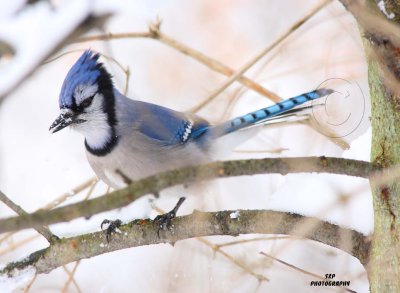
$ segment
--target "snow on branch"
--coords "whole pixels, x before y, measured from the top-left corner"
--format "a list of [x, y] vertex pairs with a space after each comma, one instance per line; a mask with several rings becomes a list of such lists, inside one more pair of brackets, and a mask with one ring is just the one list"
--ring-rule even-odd
[[[18, 275], [19, 271], [34, 268], [36, 274], [47, 273], [63, 265], [79, 260], [88, 258], [118, 250], [134, 247], [154, 244], [167, 243], [173, 244], [178, 241], [197, 237], [221, 235], [237, 236], [241, 234], [283, 234], [310, 239], [341, 249], [359, 259], [362, 264], [367, 264], [370, 244], [369, 238], [356, 231], [338, 226], [315, 218], [302, 216], [297, 214], [263, 210], [240, 210], [236, 211], [204, 212], [195, 211], [191, 214], [173, 219], [171, 229], [167, 231], [161, 231], [158, 237], [157, 226], [153, 221], [148, 219], [136, 220], [119, 227], [118, 232], [113, 233], [111, 241], [107, 243], [106, 234], [102, 231], [63, 239], [52, 242], [49, 247], [35, 252], [20, 261], [10, 263], [0, 271], [0, 274], [7, 274], [11, 276]], [[304, 223], [313, 228], [305, 231], [301, 227]], [[341, 240], [344, 235], [350, 242]]]
[[9, 94], [17, 87], [31, 74], [38, 68], [43, 61], [72, 39], [74, 39], [91, 28], [102, 25], [109, 16], [113, 13], [112, 9], [100, 0], [93, 1], [85, 0], [72, 0], [68, 1], [64, 1], [58, 6], [54, 7], [47, 1], [41, 1], [33, 5], [27, 5], [24, 9], [17, 13], [10, 14], [0, 20], [0, 100]]

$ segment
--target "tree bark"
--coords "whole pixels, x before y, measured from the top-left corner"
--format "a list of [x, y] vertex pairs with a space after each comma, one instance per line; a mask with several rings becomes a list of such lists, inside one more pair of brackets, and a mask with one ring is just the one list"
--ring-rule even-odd
[[[195, 211], [189, 215], [172, 219], [170, 230], [166, 231], [162, 230], [158, 233], [157, 228], [158, 223], [148, 219], [138, 219], [119, 227], [118, 231], [111, 234], [109, 243], [105, 233], [101, 231], [57, 240], [52, 242], [47, 248], [37, 251], [19, 261], [10, 263], [0, 271], [0, 275], [5, 274], [12, 276], [25, 268], [33, 266], [37, 274], [47, 273], [59, 267], [75, 261], [88, 258], [118, 250], [152, 244], [167, 243], [173, 244], [178, 241], [195, 237], [223, 235], [237, 236], [241, 234], [284, 234], [320, 242], [342, 250], [357, 258], [364, 266], [368, 260], [368, 254], [370, 247], [370, 242], [369, 238], [356, 231], [323, 221], [316, 218], [303, 216], [298, 214], [263, 210], [237, 210], [233, 211], [205, 212]], [[341, 240], [344, 234], [351, 241], [345, 242]], [[304, 230], [302, 224], [313, 229]]]
[[[399, 0], [389, 0], [379, 1], [339, 0], [349, 12], [353, 14], [358, 23], [363, 38], [368, 68], [368, 75], [371, 103], [371, 123], [372, 131], [371, 154], [371, 163], [382, 168], [386, 168], [400, 163], [400, 68], [399, 64], [400, 56], [400, 4]], [[374, 211], [374, 232], [370, 257], [370, 262], [367, 268], [371, 292], [400, 292], [400, 183], [395, 181], [379, 186], [372, 179], [370, 182], [372, 191]]]
[[[374, 234], [369, 267], [369, 276], [371, 292], [400, 292], [400, 219], [399, 215], [400, 211], [400, 182], [394, 182], [385, 186], [377, 187], [371, 182], [374, 210]], [[386, 65], [380, 62], [376, 59], [370, 44], [365, 42], [368, 64], [368, 72], [371, 97], [371, 104], [372, 114], [371, 118], [372, 132], [371, 155], [371, 162], [384, 167], [400, 163], [400, 120], [399, 105], [394, 93], [384, 83], [385, 77], [384, 70]]]

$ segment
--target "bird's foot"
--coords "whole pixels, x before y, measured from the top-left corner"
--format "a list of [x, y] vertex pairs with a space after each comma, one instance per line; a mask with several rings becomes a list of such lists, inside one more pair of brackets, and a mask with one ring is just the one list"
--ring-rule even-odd
[[160, 230], [165, 230], [163, 231], [171, 230], [171, 220], [176, 217], [176, 214], [181, 205], [184, 201], [186, 197], [181, 197], [176, 205], [170, 212], [160, 215], [156, 216], [153, 221], [157, 226], [157, 235], [159, 239], [161, 237], [159, 236]]
[[[101, 224], [101, 228], [103, 232], [104, 230], [106, 234], [106, 238], [108, 243], [110, 242], [112, 233], [117, 232], [119, 227], [122, 225], [122, 221], [118, 219], [113, 221], [113, 220], [104, 219]], [[104, 224], [109, 226], [105, 229], [103, 229]]]

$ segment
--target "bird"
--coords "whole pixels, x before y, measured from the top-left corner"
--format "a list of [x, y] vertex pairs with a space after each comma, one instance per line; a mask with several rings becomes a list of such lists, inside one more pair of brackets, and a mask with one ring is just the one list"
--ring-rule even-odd
[[321, 88], [284, 100], [271, 106], [260, 109], [215, 125], [196, 114], [176, 111], [162, 106], [137, 100], [131, 99], [120, 93], [115, 86], [111, 75], [107, 70], [104, 64], [99, 60], [100, 54], [91, 50], [85, 50], [69, 71], [62, 85], [59, 100], [60, 114], [51, 125], [49, 130], [53, 133], [60, 131], [68, 126], [83, 134], [87, 160], [99, 179], [103, 180], [106, 184], [116, 189], [122, 188], [128, 183], [165, 171], [212, 161], [218, 141], [233, 134], [240, 135], [246, 130], [280, 117], [295, 115], [304, 103], [315, 100], [333, 93], [331, 89]]

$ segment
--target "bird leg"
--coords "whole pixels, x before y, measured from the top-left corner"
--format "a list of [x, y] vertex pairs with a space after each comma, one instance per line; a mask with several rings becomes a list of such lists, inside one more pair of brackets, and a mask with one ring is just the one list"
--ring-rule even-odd
[[[161, 215], [156, 216], [153, 221], [157, 226], [157, 235], [159, 239], [160, 237], [160, 230], [165, 230], [163, 231], [171, 230], [172, 226], [171, 223], [172, 219], [176, 217], [176, 214], [178, 210], [186, 198], [185, 197], [181, 197], [178, 201], [174, 208], [169, 212]], [[111, 237], [112, 233], [118, 232], [118, 228], [122, 225], [122, 221], [118, 219], [116, 220], [112, 220], [104, 219], [101, 224], [101, 230], [106, 232], [106, 237], [108, 244], [111, 240]], [[108, 225], [107, 229], [102, 227], [106, 225]]]
[[160, 215], [156, 216], [153, 221], [157, 226], [157, 234], [159, 239], [160, 237], [159, 233], [161, 229], [162, 230], [166, 231], [167, 230], [171, 230], [172, 226], [171, 224], [171, 220], [176, 217], [176, 214], [178, 210], [184, 201], [186, 197], [181, 197], [175, 206], [170, 212]]
[[[111, 237], [112, 233], [119, 231], [117, 229], [122, 225], [122, 221], [118, 219], [113, 221], [113, 220], [104, 219], [101, 224], [101, 229], [106, 232], [106, 237], [108, 244], [111, 240]], [[103, 225], [107, 225], [108, 223], [108, 227], [105, 229], [103, 229]]]

